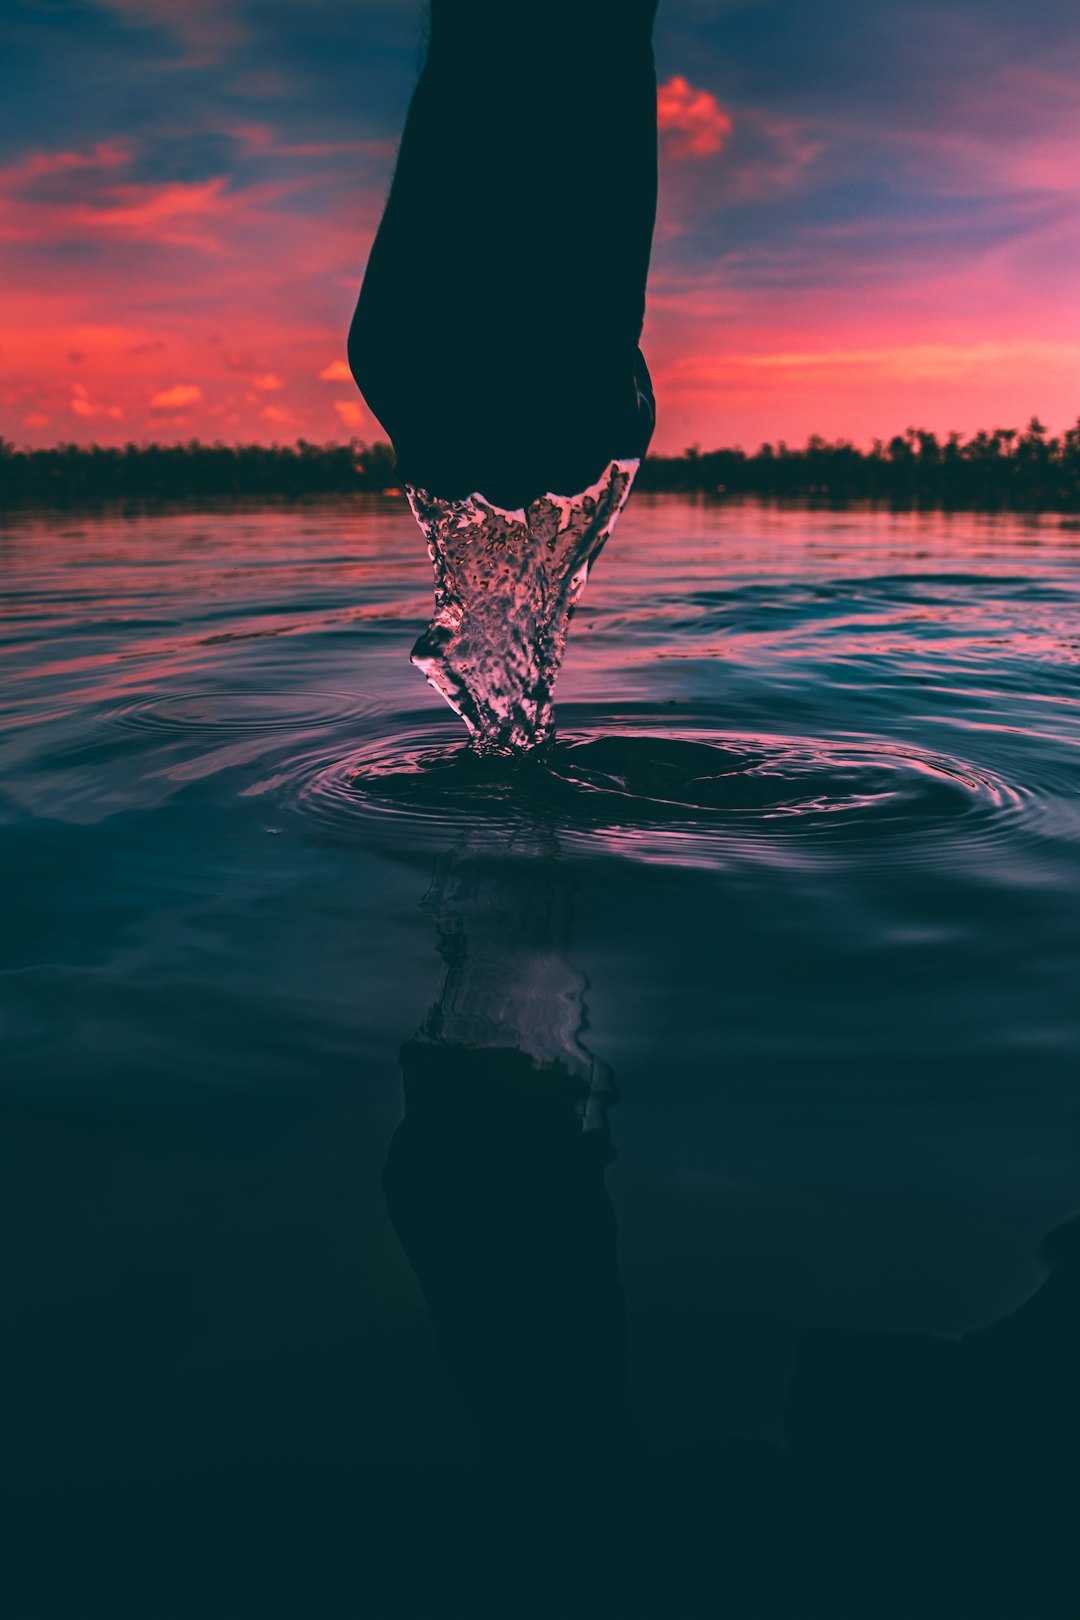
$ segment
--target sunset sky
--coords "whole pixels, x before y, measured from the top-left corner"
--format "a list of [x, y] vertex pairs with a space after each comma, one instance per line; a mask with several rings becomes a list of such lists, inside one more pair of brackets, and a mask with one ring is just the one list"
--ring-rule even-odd
[[[657, 31], [663, 188], [644, 345], [658, 386], [658, 449], [843, 435], [862, 443], [916, 424], [942, 430], [1021, 425], [1036, 412], [1056, 431], [1080, 416], [1080, 9], [1074, 0], [944, 0], [880, 4], [868, 0], [662, 0]], [[344, 368], [344, 339], [419, 59], [422, 7], [417, 0], [5, 0], [0, 16], [5, 112], [0, 138], [0, 434], [23, 444], [136, 439], [323, 440], [381, 436]]]

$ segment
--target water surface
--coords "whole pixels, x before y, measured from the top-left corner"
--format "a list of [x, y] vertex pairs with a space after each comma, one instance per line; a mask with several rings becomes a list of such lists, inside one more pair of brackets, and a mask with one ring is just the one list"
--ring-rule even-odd
[[[386, 1208], [382, 1180], [412, 1051], [522, 1052], [535, 1068], [564, 1074], [579, 1121], [617, 1154], [607, 1173], [627, 1320], [629, 1405], [651, 1457], [735, 1442], [775, 1455], [797, 1346], [814, 1326], [956, 1335], [1001, 1320], [1039, 1289], [1041, 1238], [1080, 1209], [1077, 954], [1080, 905], [1080, 529], [1064, 518], [808, 511], [636, 496], [587, 586], [559, 687], [557, 746], [515, 770], [471, 758], [459, 723], [408, 665], [408, 649], [430, 615], [430, 566], [405, 502], [375, 497], [297, 509], [7, 519], [0, 536], [2, 743], [4, 1311], [15, 1411], [11, 1477], [50, 1582], [93, 1580], [97, 1609], [156, 1615], [196, 1613], [174, 1557], [137, 1555], [168, 1527], [200, 1525], [184, 1568], [206, 1613], [360, 1613], [371, 1521], [357, 1503], [390, 1499], [397, 1524], [476, 1456], [476, 1432]], [[448, 1108], [444, 1154], [514, 1155], [496, 1088]], [[419, 1218], [438, 1228], [454, 1198], [443, 1180]], [[71, 1566], [43, 1553], [63, 1523]], [[21, 1614], [54, 1613], [40, 1594]]]

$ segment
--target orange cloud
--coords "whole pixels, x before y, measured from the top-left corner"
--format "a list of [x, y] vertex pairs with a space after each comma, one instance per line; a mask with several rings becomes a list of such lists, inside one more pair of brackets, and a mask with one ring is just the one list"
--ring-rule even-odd
[[177, 410], [201, 402], [203, 395], [202, 389], [196, 385], [179, 384], [167, 390], [155, 394], [149, 402], [152, 410]]
[[693, 87], [682, 75], [675, 75], [658, 88], [658, 129], [666, 138], [666, 149], [673, 158], [679, 159], [711, 156], [720, 151], [734, 128], [731, 115], [722, 108], [712, 93]]
[[[115, 421], [123, 418], [123, 409], [117, 405], [109, 406], [91, 400], [86, 386], [80, 383], [72, 384], [72, 397], [70, 401], [70, 410], [85, 421], [104, 415]], [[35, 425], [28, 422], [23, 425]]]
[[339, 401], [334, 401], [334, 408], [343, 424], [349, 428], [358, 429], [364, 425], [364, 413], [362, 407], [354, 401]]
[[318, 373], [319, 380], [334, 382], [339, 381], [349, 381], [351, 377], [350, 369], [345, 361], [340, 359], [333, 362]]
[[252, 386], [262, 392], [270, 392], [282, 390], [286, 386], [281, 378], [272, 371], [252, 379]]

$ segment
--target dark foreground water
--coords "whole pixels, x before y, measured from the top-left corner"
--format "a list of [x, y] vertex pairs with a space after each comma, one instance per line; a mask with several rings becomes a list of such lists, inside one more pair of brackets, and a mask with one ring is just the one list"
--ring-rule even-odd
[[430, 569], [405, 503], [388, 499], [289, 511], [10, 520], [2, 529], [2, 1116], [5, 1608], [15, 1620], [67, 1617], [445, 1614], [1074, 1614], [1080, 1228], [1045, 1236], [1080, 1211], [1080, 530], [1069, 520], [807, 512], [635, 498], [585, 594], [560, 687], [560, 740], [549, 760], [512, 772], [468, 760], [457, 723], [406, 661], [430, 608]]

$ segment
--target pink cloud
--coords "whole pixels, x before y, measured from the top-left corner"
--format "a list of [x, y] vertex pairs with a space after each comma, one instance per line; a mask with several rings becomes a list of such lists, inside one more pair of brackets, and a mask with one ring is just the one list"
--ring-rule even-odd
[[99, 143], [89, 152], [33, 152], [0, 169], [0, 192], [14, 191], [50, 176], [81, 170], [119, 167], [130, 163], [132, 156], [131, 147], [125, 143], [105, 141]]
[[75, 205], [67, 212], [62, 222], [86, 229], [98, 230], [114, 228], [155, 233], [154, 228], [169, 222], [193, 217], [198, 218], [222, 212], [224, 192], [228, 183], [225, 177], [219, 176], [200, 183], [175, 183], [162, 186], [140, 184], [118, 185], [111, 188], [106, 196], [95, 204]]
[[711, 92], [694, 88], [682, 75], [675, 75], [658, 87], [658, 126], [670, 155], [677, 159], [704, 157], [716, 154], [721, 150], [734, 127], [731, 115], [724, 110]]
[[35, 243], [93, 239], [126, 239], [169, 247], [184, 246], [215, 254], [225, 251], [238, 230], [278, 224], [290, 198], [311, 188], [313, 176], [301, 174], [237, 188], [224, 173], [196, 182], [140, 182], [124, 179], [117, 171], [134, 164], [137, 154], [132, 147], [106, 141], [87, 153], [36, 153], [0, 170], [0, 239]]
[[354, 140], [344, 142], [286, 143], [277, 139], [270, 125], [261, 122], [234, 126], [229, 132], [247, 154], [280, 158], [327, 158], [361, 153], [380, 158], [392, 158], [396, 151], [398, 142], [394, 139]]
[[135, 155], [131, 147], [105, 142], [86, 153], [34, 153], [0, 170], [0, 236], [10, 241], [44, 242], [49, 240], [84, 239], [89, 235], [124, 233], [172, 243], [191, 242], [213, 246], [203, 231], [193, 230], [193, 225], [224, 214], [230, 205], [224, 175], [197, 183], [155, 184], [123, 182], [115, 172], [133, 164]]

